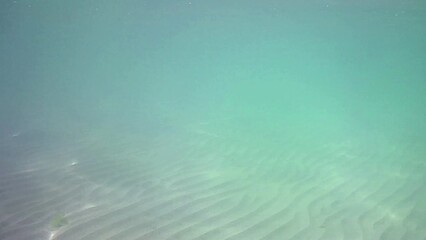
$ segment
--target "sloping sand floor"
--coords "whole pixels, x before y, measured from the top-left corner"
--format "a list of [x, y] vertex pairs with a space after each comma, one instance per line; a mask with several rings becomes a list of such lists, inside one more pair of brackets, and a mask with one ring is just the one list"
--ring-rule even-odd
[[[254, 138], [229, 139], [193, 131], [185, 135], [162, 136], [152, 141], [136, 141], [132, 139], [115, 139], [106, 141], [102, 136], [82, 138], [77, 145], [57, 145], [51, 148], [39, 148], [27, 142], [15, 150], [21, 152], [17, 163], [10, 172], [2, 171], [0, 178], [0, 240], [36, 239], [79, 240], [178, 240], [236, 240], [311, 239], [416, 240], [426, 239], [426, 165], [417, 150], [422, 146], [378, 141], [375, 146], [350, 141], [320, 144], [310, 147], [290, 141], [272, 147]], [[52, 229], [49, 222], [57, 213], [63, 214], [69, 223], [58, 229]], [[8, 156], [13, 161], [13, 150]], [[11, 147], [3, 144], [2, 149]]]

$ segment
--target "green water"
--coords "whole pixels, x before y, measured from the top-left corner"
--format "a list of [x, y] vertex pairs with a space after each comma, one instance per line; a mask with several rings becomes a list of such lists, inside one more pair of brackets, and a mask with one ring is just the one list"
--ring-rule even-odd
[[[142, 150], [156, 153], [143, 158], [146, 163], [159, 162], [162, 166], [185, 160], [196, 166], [207, 161], [216, 174], [249, 187], [249, 195], [259, 195], [262, 200], [272, 198], [281, 184], [292, 184], [303, 180], [307, 174], [322, 184], [324, 192], [350, 179], [347, 192], [336, 198], [341, 201], [366, 178], [378, 186], [384, 181], [396, 185], [408, 182], [407, 203], [394, 196], [395, 203], [375, 195], [367, 202], [357, 195], [351, 201], [371, 206], [403, 212], [407, 218], [394, 226], [404, 226], [410, 239], [420, 239], [426, 228], [425, 203], [426, 160], [426, 3], [414, 0], [368, 1], [309, 0], [305, 1], [138, 1], [134, 0], [112, 1], [51, 1], [4, 1], [0, 2], [0, 132], [5, 143], [12, 135], [35, 136], [31, 141], [43, 138], [40, 148], [56, 148], [64, 142], [81, 157], [81, 175], [96, 181], [113, 184], [113, 178], [92, 172], [116, 151], [114, 167], [124, 169], [138, 165], [139, 158], [128, 158], [125, 151]], [[8, 169], [19, 169], [19, 163], [12, 163], [5, 157], [0, 163]], [[413, 209], [411, 215], [404, 212], [405, 207]], [[410, 189], [417, 189], [417, 194], [410, 195]], [[161, 144], [162, 151], [151, 150]], [[363, 239], [378, 239], [366, 234]], [[82, 156], [91, 156], [86, 162]], [[322, 190], [311, 194], [319, 196]]]
[[96, 127], [92, 125], [116, 123], [138, 127], [138, 122], [155, 115], [172, 114], [170, 121], [183, 122], [225, 118], [247, 118], [243, 122], [237, 121], [239, 126], [254, 124], [260, 128], [273, 123], [272, 132], [276, 127], [293, 129], [296, 133], [311, 128], [347, 137], [363, 132], [390, 135], [397, 138], [409, 135], [418, 135], [424, 132], [425, 100], [425, 54], [424, 4], [410, 1], [346, 3], [313, 1], [309, 3], [251, 2], [232, 3], [220, 2], [160, 2], [128, 1], [118, 3], [75, 1], [71, 3], [50, 1], [9, 1], [2, 6], [2, 104], [4, 121], [14, 121], [18, 127], [36, 123], [48, 128]]

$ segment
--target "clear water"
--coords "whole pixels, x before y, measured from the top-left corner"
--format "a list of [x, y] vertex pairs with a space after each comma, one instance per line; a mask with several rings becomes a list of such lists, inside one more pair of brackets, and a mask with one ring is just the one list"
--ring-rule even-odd
[[[137, 1], [133, 0], [113, 1], [35, 1], [4, 0], [0, 7], [0, 239], [356, 239], [426, 239], [426, 2], [413, 0], [343, 1], [336, 0], [272, 1]], [[54, 228], [51, 221], [59, 216], [66, 218], [64, 226]]]

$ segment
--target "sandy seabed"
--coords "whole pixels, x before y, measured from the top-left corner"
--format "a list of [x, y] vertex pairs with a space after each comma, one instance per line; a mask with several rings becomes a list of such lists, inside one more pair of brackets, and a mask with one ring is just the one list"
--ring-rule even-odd
[[[135, 240], [139, 239], [166, 240], [232, 240], [236, 239], [253, 240], [289, 239], [330, 240], [336, 239], [383, 240], [426, 240], [426, 165], [419, 146], [414, 143], [396, 143], [389, 141], [371, 141], [362, 143], [350, 140], [309, 146], [290, 139], [280, 143], [270, 144], [260, 138], [235, 137], [202, 129], [159, 135], [149, 139], [138, 136], [122, 138], [96, 133], [87, 133], [72, 141], [63, 141], [44, 136], [44, 143], [39, 143], [37, 134], [23, 133], [17, 136], [10, 136], [2, 138], [3, 166], [0, 177], [0, 240], [50, 239], [65, 240]], [[56, 230], [51, 225], [51, 219], [58, 214], [63, 214], [68, 223]]]

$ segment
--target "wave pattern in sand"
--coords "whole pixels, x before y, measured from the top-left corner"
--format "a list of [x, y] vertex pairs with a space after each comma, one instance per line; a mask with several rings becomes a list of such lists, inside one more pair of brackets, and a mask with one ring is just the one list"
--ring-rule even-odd
[[[317, 240], [394, 240], [426, 240], [426, 165], [419, 146], [415, 144], [384, 142], [359, 143], [350, 141], [320, 144], [309, 146], [290, 141], [270, 145], [254, 138], [229, 138], [198, 131], [188, 133], [164, 136], [148, 141], [135, 141], [131, 139], [116, 139], [107, 141], [103, 138], [81, 140], [73, 144], [55, 144], [42, 148], [30, 141], [22, 141], [17, 138], [2, 140], [3, 162], [17, 161], [1, 171], [0, 182], [0, 240], [42, 239], [71, 240], [139, 240], [145, 239], [172, 240], [238, 240], [308, 239]], [[56, 230], [50, 225], [51, 219], [58, 213], [63, 214], [68, 223]]]

